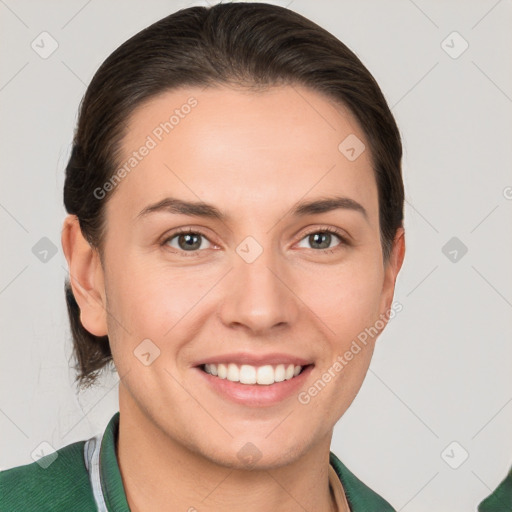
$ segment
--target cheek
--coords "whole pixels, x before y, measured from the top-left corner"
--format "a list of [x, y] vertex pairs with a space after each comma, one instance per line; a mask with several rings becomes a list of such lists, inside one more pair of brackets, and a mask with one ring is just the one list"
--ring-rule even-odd
[[139, 339], [149, 338], [160, 344], [165, 344], [185, 326], [190, 324], [196, 313], [202, 310], [198, 307], [202, 297], [210, 290], [218, 278], [216, 274], [195, 271], [192, 267], [172, 268], [163, 264], [157, 264], [149, 257], [139, 257], [125, 258], [122, 266], [113, 270], [109, 283], [109, 298], [112, 303], [111, 312], [127, 329], [123, 331], [116, 330], [119, 335], [126, 337], [126, 331], [130, 333], [134, 343]]
[[328, 271], [316, 275], [306, 295], [308, 305], [325, 323], [332, 331], [330, 336], [336, 339], [338, 343], [349, 342], [363, 330], [374, 323], [378, 319], [383, 279], [383, 270], [374, 257], [363, 259], [342, 265], [336, 270], [334, 266]]

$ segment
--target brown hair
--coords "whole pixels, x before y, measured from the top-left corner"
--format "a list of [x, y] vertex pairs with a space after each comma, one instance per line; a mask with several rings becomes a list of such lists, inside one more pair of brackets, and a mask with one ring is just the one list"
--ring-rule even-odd
[[[67, 212], [77, 216], [84, 238], [102, 255], [105, 227], [104, 206], [112, 192], [100, 200], [93, 192], [109, 180], [117, 168], [121, 144], [129, 117], [145, 101], [165, 91], [184, 86], [213, 86], [217, 84], [232, 84], [261, 90], [275, 85], [290, 84], [304, 85], [347, 107], [358, 120], [368, 142], [378, 189], [380, 233], [384, 262], [388, 261], [395, 235], [403, 220], [404, 189], [401, 172], [402, 145], [398, 128], [378, 84], [356, 55], [332, 34], [301, 15], [285, 8], [269, 4], [268, 3], [221, 3], [208, 8], [198, 6], [180, 10], [158, 21], [127, 40], [106, 59], [95, 74], [82, 100], [64, 185], [64, 202]], [[94, 383], [100, 371], [112, 360], [108, 336], [96, 337], [81, 325], [79, 308], [67, 279], [65, 290], [76, 361], [77, 379], [82, 388]]]

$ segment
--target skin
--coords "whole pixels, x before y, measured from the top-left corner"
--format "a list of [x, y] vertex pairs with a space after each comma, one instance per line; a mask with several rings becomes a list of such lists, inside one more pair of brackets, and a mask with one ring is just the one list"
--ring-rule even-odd
[[[271, 407], [248, 407], [217, 396], [192, 367], [200, 359], [230, 352], [270, 353], [283, 352], [311, 360], [316, 365], [302, 390], [310, 387], [349, 347], [354, 339], [391, 309], [395, 284], [405, 253], [404, 230], [398, 230], [389, 261], [384, 265], [379, 233], [378, 197], [369, 148], [361, 128], [350, 112], [315, 92], [300, 86], [278, 86], [261, 93], [219, 86], [207, 89], [191, 88], [168, 91], [136, 109], [123, 142], [124, 157], [141, 146], [155, 127], [194, 95], [199, 104], [121, 182], [106, 204], [107, 230], [103, 262], [82, 236], [75, 215], [65, 218], [61, 240], [84, 327], [97, 336], [108, 334], [119, 377], [120, 428], [117, 455], [130, 510], [185, 510], [231, 511], [243, 502], [245, 511], [334, 510], [328, 487], [328, 460], [333, 428], [355, 398], [369, 366], [377, 335], [365, 346], [307, 406], [298, 402], [296, 394]], [[159, 212], [137, 220], [140, 210], [168, 196], [211, 203], [231, 216], [230, 222]], [[296, 202], [339, 194], [357, 200], [367, 210], [368, 220], [358, 211], [341, 209], [300, 218], [286, 214]], [[192, 256], [171, 230], [189, 226], [205, 234]], [[368, 148], [352, 163], [337, 148], [348, 134], [355, 134]], [[350, 238], [347, 246], [335, 234], [324, 244], [335, 250], [329, 254], [308, 235], [329, 227], [338, 228]], [[161, 351], [152, 364], [146, 367], [134, 355], [135, 348], [148, 337]], [[263, 253], [249, 265], [235, 250], [250, 235], [262, 246]], [[249, 441], [261, 451], [261, 458], [249, 468], [236, 454]]]

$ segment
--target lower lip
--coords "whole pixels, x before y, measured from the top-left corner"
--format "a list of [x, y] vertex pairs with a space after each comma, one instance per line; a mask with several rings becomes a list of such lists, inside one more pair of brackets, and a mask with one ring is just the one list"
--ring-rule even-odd
[[251, 385], [234, 382], [214, 376], [205, 372], [199, 367], [195, 367], [205, 381], [212, 387], [215, 392], [223, 398], [227, 398], [236, 403], [248, 406], [261, 407], [275, 405], [297, 393], [301, 386], [303, 386], [315, 365], [311, 364], [306, 367], [299, 375], [291, 379], [279, 382], [269, 385]]

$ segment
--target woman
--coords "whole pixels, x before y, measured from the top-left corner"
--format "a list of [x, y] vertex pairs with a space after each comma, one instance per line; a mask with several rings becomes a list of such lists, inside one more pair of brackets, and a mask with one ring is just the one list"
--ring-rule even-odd
[[62, 229], [62, 246], [70, 269], [66, 292], [80, 384], [89, 386], [111, 361], [119, 375], [119, 408], [102, 435], [66, 446], [35, 463], [0, 472], [2, 510], [141, 510], [348, 511], [392, 511], [388, 502], [364, 484], [329, 450], [334, 426], [356, 397], [369, 365], [376, 340], [392, 314], [395, 281], [404, 259], [402, 148], [398, 129], [378, 85], [359, 59], [333, 35], [296, 13], [280, 7], [258, 3], [231, 3], [180, 10], [138, 33], [109, 56], [93, 78], [83, 100], [64, 187], [64, 202], [68, 213]]

